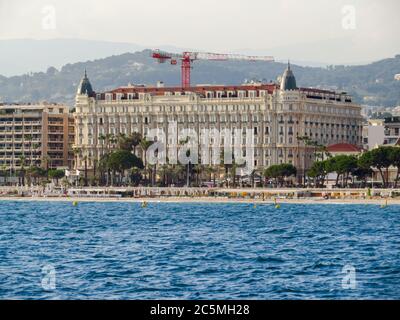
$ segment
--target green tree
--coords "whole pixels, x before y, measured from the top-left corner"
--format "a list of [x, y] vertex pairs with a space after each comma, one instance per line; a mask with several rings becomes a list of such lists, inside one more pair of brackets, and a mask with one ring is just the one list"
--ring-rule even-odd
[[284, 179], [289, 177], [294, 176], [297, 174], [297, 169], [291, 164], [278, 164], [280, 165], [275, 165], [271, 166], [264, 171], [263, 173], [265, 177], [275, 179], [276, 185], [284, 186], [283, 185]]
[[56, 185], [60, 184], [59, 183], [59, 179], [61, 179], [65, 177], [65, 171], [63, 170], [51, 169], [53, 170], [49, 170], [48, 175], [50, 179], [55, 179], [56, 181]]
[[120, 134], [117, 139], [118, 141], [118, 148], [123, 150], [132, 151], [133, 148], [134, 154], [136, 154], [136, 147], [140, 145], [142, 138], [140, 134], [136, 132], [135, 132], [127, 136], [128, 135], [123, 134]]
[[100, 134], [98, 138], [99, 142], [100, 140], [101, 146], [101, 156], [105, 155], [104, 154], [104, 145], [107, 138], [106, 139], [106, 135], [102, 134]]
[[338, 156], [331, 158], [326, 161], [328, 161], [326, 165], [327, 171], [332, 172], [336, 172], [337, 176], [336, 181], [336, 185], [340, 184], [339, 183], [340, 177], [342, 180], [342, 184], [345, 188], [348, 184], [348, 181], [351, 173], [357, 168], [357, 159], [355, 156], [343, 155], [338, 155]]
[[215, 186], [216, 180], [216, 174], [218, 170], [217, 169], [215, 166], [210, 165], [205, 167], [205, 171], [209, 176], [209, 181], [213, 181], [214, 186]]
[[7, 167], [6, 165], [2, 165], [1, 168], [2, 174], [4, 178], [4, 185], [7, 185]]
[[121, 178], [125, 175], [125, 171], [134, 167], [142, 169], [144, 167], [143, 164], [142, 160], [140, 159], [135, 155], [128, 151], [124, 150], [117, 150], [110, 154], [110, 155], [107, 161], [108, 162], [108, 166], [114, 173], [117, 172], [120, 174], [120, 179], [119, 183], [121, 183]]
[[28, 173], [29, 175], [34, 184], [37, 185], [40, 183], [41, 179], [47, 176], [47, 171], [44, 169], [40, 167], [35, 167], [31, 166], [30, 168], [29, 166]]
[[136, 132], [133, 132], [130, 137], [132, 146], [133, 148], [134, 154], [136, 154], [136, 150], [137, 146], [139, 146], [142, 140], [142, 137], [140, 133]]
[[140, 182], [142, 177], [141, 173], [141, 169], [136, 167], [134, 167], [130, 169], [130, 180], [132, 184], [136, 186], [139, 185]]
[[[190, 181], [191, 176], [192, 172], [191, 171], [192, 165], [190, 161], [185, 165], [186, 167], [186, 187], [189, 187], [191, 182]], [[186, 138], [179, 141], [179, 144], [180, 146], [184, 146], [189, 143], [190, 139], [190, 138], [188, 135]], [[186, 152], [186, 157], [188, 157], [188, 159], [191, 155], [191, 152], [189, 148]]]
[[26, 158], [23, 154], [19, 159], [20, 161], [20, 173], [21, 185], [25, 186], [25, 182], [26, 170], [25, 168]]
[[119, 135], [118, 133], [117, 139], [118, 149], [123, 150], [130, 151], [132, 150], [132, 146], [130, 140], [128, 136], [122, 133], [120, 133]]
[[397, 188], [399, 179], [400, 177], [400, 147], [396, 146], [397, 147], [391, 147], [391, 150], [389, 155], [390, 159], [391, 165], [397, 168], [397, 172], [395, 180], [394, 188]]
[[392, 160], [393, 160], [391, 156], [392, 151], [392, 147], [385, 147], [384, 146], [368, 151], [371, 153], [372, 167], [373, 167], [377, 168], [382, 178], [383, 184], [385, 188], [388, 187], [389, 169], [389, 168], [392, 164]]
[[[148, 168], [149, 174], [150, 175], [151, 175], [151, 171], [148, 167], [147, 160], [147, 153], [148, 149], [152, 146], [154, 142], [146, 139], [147, 138], [143, 138], [140, 142], [140, 144], [143, 154], [143, 162], [145, 171], [146, 173]], [[148, 181], [147, 179], [147, 175], [145, 172], [145, 180]]]
[[328, 172], [327, 168], [329, 168], [328, 160], [324, 160], [326, 161], [320, 161], [314, 162], [312, 166], [308, 172], [308, 176], [314, 179], [314, 185], [317, 187], [323, 187], [325, 184], [326, 174], [327, 176]]
[[357, 168], [354, 172], [354, 176], [356, 176], [360, 181], [361, 179], [366, 187], [367, 182], [367, 178], [373, 174], [372, 165], [373, 167], [373, 161], [371, 152], [365, 152], [358, 158], [357, 163]]

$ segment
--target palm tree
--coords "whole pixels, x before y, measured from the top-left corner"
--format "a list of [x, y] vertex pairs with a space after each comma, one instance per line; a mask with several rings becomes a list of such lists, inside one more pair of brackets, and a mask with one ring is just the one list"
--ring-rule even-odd
[[[36, 155], [38, 152], [39, 147], [40, 149], [40, 144], [36, 143], [33, 145], [33, 150], [34, 148]], [[31, 162], [33, 158], [33, 154], [31, 150]], [[34, 164], [37, 165], [36, 161], [35, 160]]]
[[234, 160], [230, 168], [230, 170], [232, 181], [232, 187], [235, 188], [236, 186], [236, 176], [237, 170], [239, 166]]
[[98, 160], [95, 158], [91, 158], [93, 166], [93, 178], [94, 180], [96, 185], [98, 185], [97, 174], [97, 170]]
[[306, 135], [307, 136], [297, 136], [297, 140], [303, 142], [304, 144], [305, 149], [304, 151], [303, 166], [303, 180], [305, 185], [306, 177], [306, 161], [307, 151], [307, 147], [314, 146], [315, 146], [315, 142], [311, 140], [311, 138]]
[[142, 140], [142, 137], [140, 133], [136, 132], [133, 132], [130, 137], [134, 153], [136, 156], [136, 147], [139, 146]]
[[7, 167], [4, 163], [4, 165], [2, 165], [1, 170], [3, 171], [4, 179], [4, 185], [8, 184], [7, 183]]
[[109, 133], [108, 138], [110, 149], [114, 149], [115, 148], [115, 144], [119, 141], [118, 140], [115, 136], [116, 135], [110, 134]]
[[47, 180], [49, 180], [49, 175], [48, 175], [50, 167], [52, 166], [50, 166], [51, 158], [47, 155], [42, 157], [42, 162], [43, 162], [42, 166], [46, 168], [47, 174]]
[[[147, 152], [151, 145], [153, 145], [154, 142], [152, 141], [150, 141], [145, 138], [143, 138], [140, 143], [141, 148], [143, 153], [143, 158], [144, 172], [146, 172], [147, 166]], [[145, 181], [147, 178], [145, 173], [145, 175]]]
[[204, 166], [200, 164], [198, 164], [194, 166], [194, 170], [193, 171], [195, 172], [196, 178], [196, 182], [197, 186], [200, 186], [201, 185], [200, 181], [201, 183], [201, 173], [204, 172]]
[[182, 165], [174, 165], [172, 169], [172, 176], [171, 174], [172, 180], [172, 184], [175, 184], [180, 182], [181, 178], [185, 171], [186, 171], [184, 166]]
[[209, 175], [209, 181], [213, 181], [214, 186], [215, 186], [216, 180], [216, 174], [218, 170], [217, 169], [215, 166], [210, 165], [205, 168], [206, 173]]
[[119, 133], [117, 137], [116, 136], [116, 141], [118, 145], [118, 149], [130, 150], [131, 146], [130, 147], [130, 142], [127, 136], [123, 133]]
[[85, 169], [84, 167], [84, 177], [85, 187], [88, 186], [88, 156], [85, 151], [85, 153], [83, 157]]
[[141, 169], [137, 167], [132, 167], [130, 171], [130, 182], [134, 185], [136, 185], [140, 183], [141, 177]]
[[[190, 183], [191, 169], [191, 162], [189, 161], [187, 165], [186, 163], [186, 186], [189, 187], [190, 187]], [[186, 138], [179, 141], [179, 145], [183, 146], [183, 145], [187, 144], [190, 140], [190, 138], [188, 135]], [[188, 157], [190, 157], [190, 150], [187, 150], [186, 155]]]
[[32, 166], [33, 157], [32, 144], [33, 136], [31, 135], [26, 135], [25, 138], [29, 143], [29, 147], [30, 159], [30, 166]]
[[77, 171], [78, 168], [78, 157], [81, 153], [81, 149], [77, 147], [74, 147], [72, 151], [73, 151], [75, 164], [74, 166]]
[[20, 184], [24, 186], [25, 186], [25, 164], [26, 158], [23, 154], [19, 159], [20, 159], [20, 167], [21, 165], [20, 174], [21, 179]]
[[104, 145], [107, 138], [104, 134], [100, 134], [98, 138], [99, 141], [101, 141], [101, 156], [105, 155], [104, 154]]
[[162, 184], [164, 187], [168, 185], [169, 179], [170, 173], [171, 175], [172, 170], [171, 166], [167, 164], [165, 164], [161, 166], [159, 171], [161, 176], [162, 176]]
[[253, 170], [250, 175], [251, 179], [251, 183], [252, 187], [255, 187], [255, 175], [257, 174], [257, 170]]

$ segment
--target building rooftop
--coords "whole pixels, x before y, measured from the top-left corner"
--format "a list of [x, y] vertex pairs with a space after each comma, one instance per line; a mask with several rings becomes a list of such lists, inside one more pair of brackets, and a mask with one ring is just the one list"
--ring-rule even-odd
[[[134, 85], [122, 86], [115, 89], [96, 94], [93, 90], [87, 75], [86, 70], [84, 76], [79, 85], [77, 93], [94, 97], [100, 100], [106, 100], [106, 94], [112, 94], [112, 100], [120, 99], [124, 100], [129, 99], [137, 99], [140, 93], [146, 93], [155, 96], [179, 95], [184, 96], [194, 93], [206, 98], [208, 92], [216, 93], [221, 92], [220, 98], [233, 98], [238, 97], [238, 91], [256, 91], [255, 97], [261, 96], [261, 92], [264, 91], [269, 94], [272, 94], [278, 90], [291, 90], [302, 93], [309, 99], [326, 100], [341, 102], [351, 103], [353, 98], [345, 92], [338, 92], [324, 89], [297, 87], [295, 78], [289, 63], [287, 68], [283, 76], [281, 84], [273, 83], [248, 83], [240, 85], [219, 85], [205, 84], [184, 88], [180, 86], [166, 87], [163, 83], [158, 85], [148, 86], [142, 84], [138, 85]], [[133, 94], [129, 98], [128, 94]]]
[[327, 151], [332, 153], [343, 152], [361, 152], [362, 150], [362, 149], [355, 145], [350, 144], [346, 143], [341, 143], [337, 144], [331, 145], [327, 147]]
[[392, 123], [400, 123], [400, 117], [391, 117], [389, 118], [385, 118], [384, 120], [385, 124]]
[[89, 97], [93, 97], [95, 93], [87, 76], [87, 74], [86, 69], [84, 75], [84, 76], [80, 82], [77, 92], [78, 95], [88, 95]]
[[257, 90], [265, 90], [269, 92], [269, 93], [273, 93], [278, 87], [274, 84], [263, 84], [259, 85], [233, 85], [229, 86], [225, 85], [207, 85], [195, 86], [187, 88], [177, 87], [161, 87], [143, 86], [135, 87], [137, 86], [129, 87], [123, 87], [110, 91], [114, 93], [131, 93], [135, 92], [152, 93], [162, 95], [166, 92], [197, 93], [204, 93], [208, 91], [214, 91], [212, 92], [220, 91]]
[[281, 80], [281, 82], [280, 89], [284, 91], [291, 90], [296, 90], [297, 88], [296, 80], [292, 70], [291, 69], [290, 63], [289, 61], [287, 69], [285, 71]]

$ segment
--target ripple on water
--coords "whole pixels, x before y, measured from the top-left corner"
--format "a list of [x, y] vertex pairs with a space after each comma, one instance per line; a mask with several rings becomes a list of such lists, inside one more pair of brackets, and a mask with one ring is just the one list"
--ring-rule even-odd
[[[355, 299], [400, 299], [400, 239], [399, 207], [392, 206], [382, 211], [378, 206], [352, 205], [283, 205], [279, 212], [269, 205], [251, 206], [244, 204], [152, 204], [144, 211], [139, 204], [125, 203], [82, 203], [76, 208], [67, 203], [31, 202], [0, 202], [0, 298], [25, 299], [272, 299]], [[41, 288], [42, 266], [51, 265], [56, 268], [57, 288], [54, 292], [46, 292]], [[341, 289], [344, 265], [352, 265], [356, 268], [357, 289], [352, 291]]]

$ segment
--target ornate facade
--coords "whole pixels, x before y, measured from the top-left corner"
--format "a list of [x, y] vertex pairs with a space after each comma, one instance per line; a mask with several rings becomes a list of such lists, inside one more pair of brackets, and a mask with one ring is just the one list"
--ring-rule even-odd
[[[169, 124], [176, 122], [179, 129], [193, 129], [199, 133], [202, 129], [233, 130], [237, 129], [250, 130], [254, 133], [254, 164], [256, 168], [263, 168], [274, 164], [291, 163], [299, 169], [299, 179], [304, 170], [310, 167], [314, 158], [315, 147], [305, 144], [302, 138], [306, 136], [320, 145], [328, 145], [338, 143], [347, 143], [362, 146], [362, 133], [363, 119], [360, 106], [354, 103], [348, 94], [309, 88], [298, 88], [294, 75], [289, 65], [279, 85], [274, 83], [231, 86], [197, 86], [183, 89], [179, 87], [165, 87], [129, 86], [102, 93], [95, 93], [86, 75], [81, 82], [76, 98], [76, 137], [75, 144], [82, 151], [77, 162], [79, 170], [84, 167], [83, 155], [87, 156], [89, 168], [93, 167], [94, 160], [99, 159], [104, 151], [104, 145], [99, 136], [109, 134], [114, 135], [138, 132], [145, 136], [152, 129], [161, 128], [168, 136]], [[180, 148], [170, 140], [166, 143], [168, 148]]]

